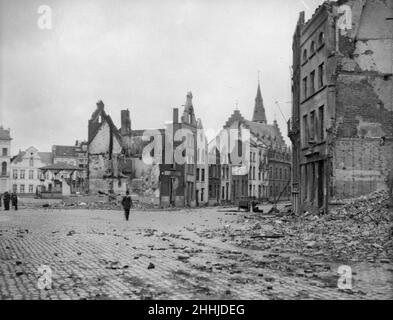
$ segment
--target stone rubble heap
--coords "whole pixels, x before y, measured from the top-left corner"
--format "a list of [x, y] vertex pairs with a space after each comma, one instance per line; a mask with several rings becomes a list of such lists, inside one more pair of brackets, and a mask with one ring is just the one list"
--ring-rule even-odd
[[314, 215], [294, 216], [290, 214], [256, 214], [250, 213], [241, 216], [238, 222], [239, 228], [222, 228], [205, 232], [202, 236], [207, 238], [220, 237], [225, 241], [231, 241], [240, 247], [259, 250], [269, 250], [281, 254], [292, 254], [320, 260], [347, 263], [360, 261], [388, 263], [393, 261], [393, 209], [388, 207], [388, 194], [382, 191], [354, 199], [347, 200], [345, 204], [335, 208], [331, 208], [329, 213], [325, 215]]

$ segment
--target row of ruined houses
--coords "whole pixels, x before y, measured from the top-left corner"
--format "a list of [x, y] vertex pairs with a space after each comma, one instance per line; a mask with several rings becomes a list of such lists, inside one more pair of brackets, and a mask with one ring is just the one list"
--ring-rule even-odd
[[[235, 203], [244, 197], [273, 201], [281, 199], [290, 200], [290, 187], [291, 167], [290, 150], [285, 143], [276, 121], [271, 124], [267, 122], [259, 83], [252, 121], [244, 119], [239, 110], [235, 110], [223, 127], [219, 134], [209, 142], [204, 130], [201, 119], [196, 119], [191, 92], [187, 94], [183, 112], [179, 118], [179, 108], [174, 108], [172, 122], [166, 124], [164, 128], [155, 130], [132, 130], [131, 124], [130, 110], [121, 110], [121, 127], [117, 128], [105, 110], [104, 102], [99, 101], [88, 123], [88, 188], [90, 194], [122, 194], [128, 190], [142, 201], [163, 207], [176, 206], [197, 206]], [[240, 143], [238, 148], [229, 148], [229, 134], [230, 130], [237, 132], [248, 132], [248, 140]], [[237, 154], [240, 161], [235, 163], [233, 153]]]

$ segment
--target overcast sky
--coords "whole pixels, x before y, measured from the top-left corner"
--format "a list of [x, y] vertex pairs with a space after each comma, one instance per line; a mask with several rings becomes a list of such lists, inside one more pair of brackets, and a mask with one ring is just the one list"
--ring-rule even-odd
[[[237, 105], [244, 117], [251, 119], [257, 87], [258, 70], [261, 70], [260, 81], [268, 122], [276, 118], [286, 139], [286, 124], [274, 101], [278, 101], [286, 118], [290, 116], [290, 74], [292, 37], [299, 13], [304, 10], [308, 19], [322, 0], [153, 0], [136, 1], [132, 0], [0, 0], [0, 124], [11, 129], [13, 154], [34, 145], [41, 151], [49, 151], [53, 144], [73, 145], [76, 140], [87, 139], [87, 122], [98, 100], [103, 100], [106, 110], [120, 127], [120, 109], [130, 108], [133, 129], [160, 128], [172, 117], [172, 108], [184, 105], [187, 91], [192, 91], [196, 116], [201, 118], [205, 128], [220, 129]], [[40, 15], [37, 11], [41, 5], [49, 5], [52, 11], [52, 30], [41, 30], [37, 23]]]

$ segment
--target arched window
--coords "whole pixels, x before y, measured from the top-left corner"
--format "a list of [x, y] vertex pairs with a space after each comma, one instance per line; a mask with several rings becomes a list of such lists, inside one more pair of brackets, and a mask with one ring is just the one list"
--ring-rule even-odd
[[1, 169], [1, 175], [3, 176], [7, 175], [7, 162], [2, 162]]
[[310, 53], [313, 54], [315, 51], [315, 43], [313, 40], [311, 43], [310, 49]]
[[308, 56], [307, 55], [307, 49], [304, 49], [303, 54], [303, 62], [307, 61]]
[[324, 33], [322, 32], [319, 33], [318, 41], [318, 45], [322, 45], [324, 41]]

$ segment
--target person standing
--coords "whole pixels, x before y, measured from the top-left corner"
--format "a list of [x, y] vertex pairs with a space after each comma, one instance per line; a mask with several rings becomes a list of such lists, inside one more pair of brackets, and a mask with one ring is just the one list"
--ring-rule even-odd
[[124, 210], [126, 222], [127, 221], [129, 220], [130, 209], [132, 206], [132, 200], [130, 194], [129, 196], [129, 191], [127, 190], [125, 195], [122, 200], [122, 205]]
[[18, 209], [18, 198], [16, 193], [14, 191], [11, 195], [11, 198], [12, 208], [13, 206], [16, 212]]
[[8, 211], [9, 210], [10, 200], [10, 194], [7, 192], [5, 192], [3, 196], [4, 208], [4, 210]]

